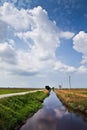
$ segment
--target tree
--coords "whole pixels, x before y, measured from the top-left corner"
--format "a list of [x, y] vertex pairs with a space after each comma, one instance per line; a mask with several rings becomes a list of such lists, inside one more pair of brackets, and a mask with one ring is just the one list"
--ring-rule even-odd
[[45, 86], [45, 90], [46, 89], [49, 91], [51, 91], [51, 88], [49, 86]]

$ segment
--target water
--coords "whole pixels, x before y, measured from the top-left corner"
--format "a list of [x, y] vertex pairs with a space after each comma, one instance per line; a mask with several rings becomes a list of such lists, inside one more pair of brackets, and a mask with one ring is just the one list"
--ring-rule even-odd
[[34, 114], [34, 116], [28, 119], [26, 123], [26, 124], [23, 125], [20, 130], [87, 130], [87, 122], [86, 122], [79, 116], [71, 112], [68, 112], [68, 111], [62, 104], [59, 100], [56, 95], [53, 91], [51, 91], [49, 97], [48, 97], [44, 100], [43, 107], [43, 108], [38, 111], [38, 112]]

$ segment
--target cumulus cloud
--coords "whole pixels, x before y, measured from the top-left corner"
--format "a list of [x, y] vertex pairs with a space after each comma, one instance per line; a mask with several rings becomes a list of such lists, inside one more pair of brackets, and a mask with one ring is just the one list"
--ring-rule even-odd
[[57, 61], [54, 67], [54, 70], [58, 70], [58, 71], [66, 73], [67, 71], [67, 73], [76, 72], [76, 68], [72, 66], [66, 65], [59, 61]]
[[[61, 70], [63, 73], [63, 71], [67, 72], [65, 71], [71, 72], [69, 71], [74, 71], [74, 67], [66, 65], [62, 64], [64, 63], [59, 63], [59, 62], [56, 57], [55, 52], [58, 47], [60, 47], [60, 38], [64, 38], [69, 39], [73, 37], [74, 33], [70, 32], [64, 32], [58, 29], [57, 25], [56, 27], [56, 22], [50, 20], [48, 14], [46, 10], [39, 6], [32, 9], [18, 9], [13, 5], [9, 3], [4, 3], [0, 8], [0, 18], [2, 25], [6, 25], [9, 36], [8, 35], [6, 39], [4, 38], [4, 43], [0, 43], [0, 60], [3, 62], [1, 63], [2, 65], [4, 61], [4, 65], [3, 67], [8, 69], [10, 72], [21, 75], [30, 75], [39, 74], [37, 73], [45, 69], [48, 70], [52, 69], [55, 65], [55, 69]], [[24, 49], [24, 43], [26, 47]], [[5, 26], [2, 26], [2, 30], [4, 27]], [[0, 32], [1, 34], [1, 29]], [[21, 49], [20, 47], [21, 45]]]
[[77, 71], [79, 73], [87, 73], [87, 67], [83, 66], [80, 66]]
[[7, 24], [0, 20], [0, 41], [4, 41], [2, 40], [7, 39], [8, 35], [8, 28], [9, 28], [8, 24]]
[[5, 22], [9, 25], [13, 27], [14, 29], [19, 30], [23, 30], [23, 29], [25, 30], [29, 29], [30, 25], [31, 23], [32, 25], [33, 20], [32, 22], [31, 15], [28, 15], [28, 11], [24, 9], [21, 9], [20, 12], [17, 8], [13, 7], [15, 6], [9, 3], [5, 2], [3, 5], [3, 6], [0, 7], [0, 19]]
[[81, 64], [87, 63], [87, 33], [83, 32], [85, 31], [81, 31], [76, 35], [75, 36], [73, 39], [73, 48], [78, 52], [83, 54], [81, 63], [83, 63]]
[[16, 64], [17, 61], [15, 55], [16, 57], [16, 53], [13, 46], [14, 42], [13, 40], [9, 40], [7, 44], [6, 42], [4, 43], [0, 43], [0, 61], [2, 62], [6, 62], [10, 64]]
[[70, 73], [68, 74], [74, 73], [83, 74], [87, 73], [87, 67], [83, 65], [76, 68], [77, 67], [67, 65], [61, 62], [62, 61], [57, 61], [54, 66], [54, 70], [57, 71], [64, 73]]
[[73, 37], [74, 35], [74, 33], [70, 32], [66, 31], [68, 32], [60, 32], [60, 37], [63, 38], [69, 39]]

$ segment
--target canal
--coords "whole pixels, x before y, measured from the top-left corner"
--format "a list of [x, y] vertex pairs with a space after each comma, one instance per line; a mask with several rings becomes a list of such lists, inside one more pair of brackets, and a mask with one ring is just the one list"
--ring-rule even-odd
[[62, 104], [56, 95], [53, 91], [51, 91], [49, 96], [44, 100], [43, 104], [43, 108], [41, 109], [30, 118], [26, 121], [26, 123], [19, 129], [22, 130], [87, 130], [87, 122], [83, 120], [83, 118], [72, 112], [69, 112]]

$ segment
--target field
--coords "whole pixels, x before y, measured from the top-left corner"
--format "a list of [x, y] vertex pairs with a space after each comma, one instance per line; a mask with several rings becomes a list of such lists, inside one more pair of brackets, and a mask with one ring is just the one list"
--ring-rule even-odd
[[25, 95], [19, 96], [15, 96], [6, 98], [0, 99], [0, 130], [14, 130], [15, 127], [20, 126], [20, 123], [21, 125], [26, 118], [27, 118], [38, 109], [42, 106], [42, 102], [43, 100], [47, 95], [48, 94], [42, 91], [36, 91], [38, 92], [30, 93]]
[[38, 89], [28, 88], [0, 88], [0, 94], [4, 94], [15, 93], [24, 92], [33, 90], [37, 90]]
[[64, 104], [68, 107], [75, 111], [83, 113], [87, 115], [87, 89], [60, 89], [62, 90], [56, 89], [55, 91], [57, 95], [62, 102]]

